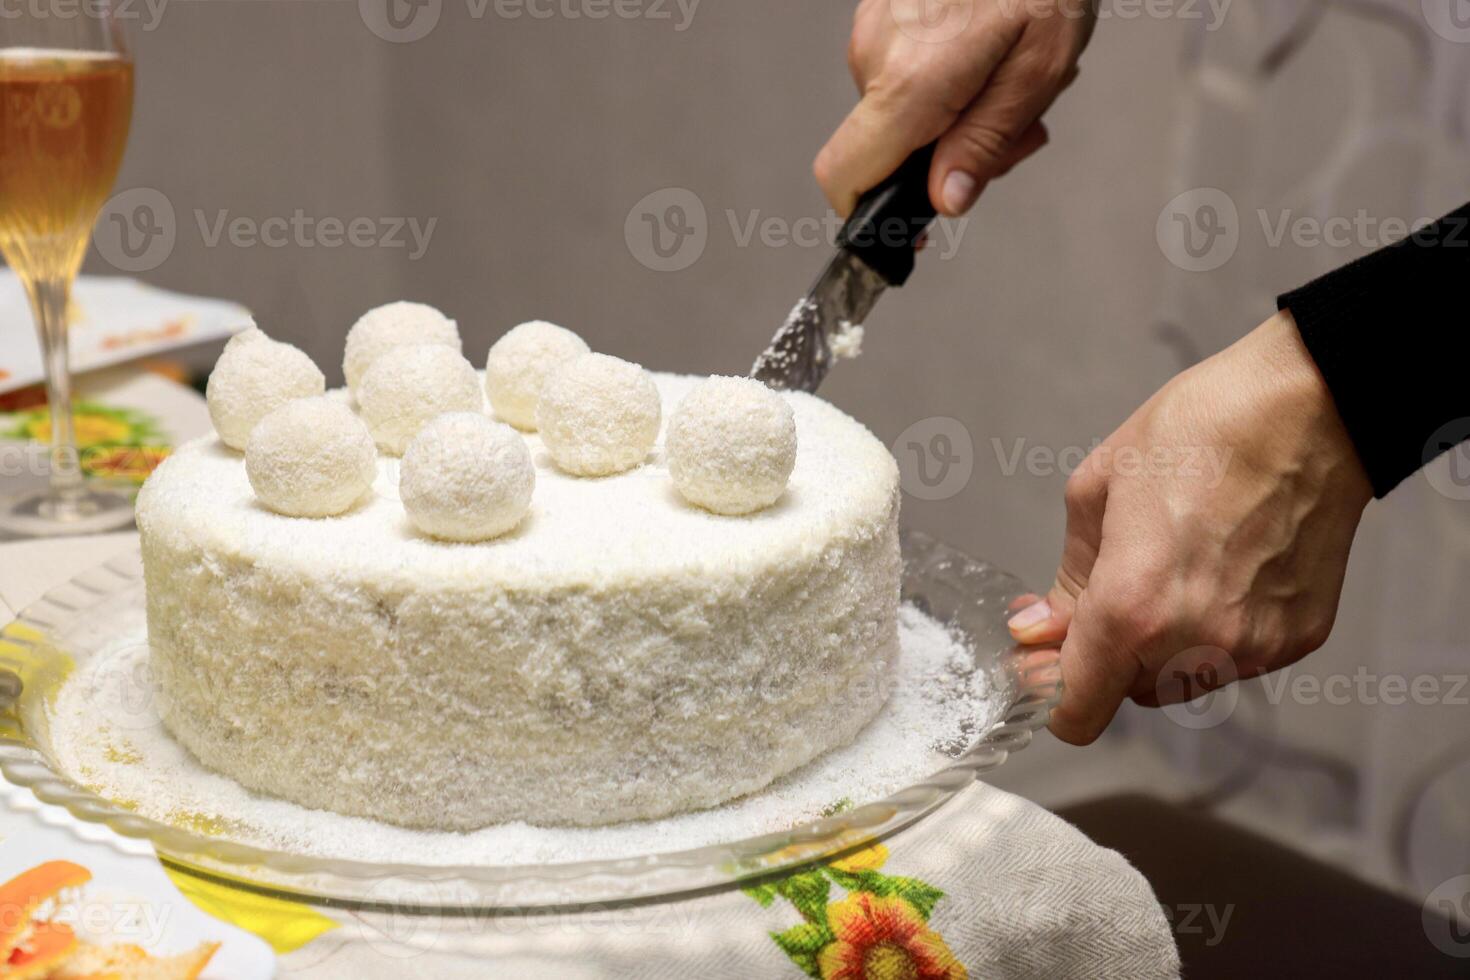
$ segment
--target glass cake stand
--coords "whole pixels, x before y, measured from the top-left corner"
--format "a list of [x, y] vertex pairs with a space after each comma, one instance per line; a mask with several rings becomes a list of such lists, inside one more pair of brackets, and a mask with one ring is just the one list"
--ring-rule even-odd
[[141, 560], [136, 551], [103, 564], [45, 595], [0, 633], [0, 702], [10, 701], [0, 714], [0, 767], [11, 794], [31, 792], [42, 801], [64, 807], [80, 821], [104, 825], [124, 837], [146, 840], [172, 870], [262, 894], [341, 909], [447, 916], [484, 912], [592, 908], [659, 900], [737, 885], [842, 853], [911, 826], [1029, 743], [1061, 696], [1057, 651], [1015, 647], [1005, 627], [1008, 605], [1025, 591], [1018, 579], [919, 533], [905, 532], [903, 597], [962, 633], [976, 665], [1002, 694], [1001, 719], [954, 752], [952, 762], [922, 781], [881, 800], [859, 801], [852, 809], [781, 832], [682, 851], [548, 865], [488, 866], [429, 866], [337, 860], [270, 850], [230, 840], [228, 829], [173, 826], [139, 815], [64, 778], [49, 739], [47, 705], [68, 675], [105, 647], [122, 612], [136, 616], [144, 601]]

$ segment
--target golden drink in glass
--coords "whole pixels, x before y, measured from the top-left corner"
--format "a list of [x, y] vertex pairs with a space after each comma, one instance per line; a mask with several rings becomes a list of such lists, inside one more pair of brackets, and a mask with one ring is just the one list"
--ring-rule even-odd
[[132, 107], [133, 71], [130, 61], [108, 53], [9, 50], [0, 50], [0, 253], [27, 284], [72, 279], [80, 266], [93, 223], [113, 184], [125, 147]]
[[72, 427], [67, 328], [70, 287], [83, 258], [93, 225], [115, 179], [127, 139], [133, 96], [133, 64], [119, 51], [115, 32], [104, 22], [94, 26], [94, 46], [76, 48], [0, 47], [0, 253], [25, 286], [35, 315], [47, 378], [47, 392], [52, 423], [48, 491], [4, 505], [0, 527], [28, 534], [89, 532], [126, 523], [132, 518], [127, 496], [84, 484]]

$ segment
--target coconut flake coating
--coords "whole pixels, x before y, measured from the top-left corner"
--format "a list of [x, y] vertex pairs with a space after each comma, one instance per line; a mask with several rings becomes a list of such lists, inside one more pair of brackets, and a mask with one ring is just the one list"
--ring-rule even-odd
[[[532, 510], [512, 533], [480, 545], [443, 543], [415, 532], [396, 497], [396, 461], [379, 457], [375, 493], [339, 519], [291, 521], [257, 506], [240, 458], [209, 437], [182, 446], [153, 473], [137, 500], [147, 590], [150, 667], [161, 684], [164, 722], [175, 738], [205, 764], [253, 789], [306, 805], [418, 827], [462, 830], [505, 821], [591, 825], [657, 817], [707, 806], [750, 792], [854, 737], [885, 699], [897, 638], [900, 565], [897, 531], [898, 470], [889, 452], [866, 428], [813, 395], [789, 393], [801, 442], [787, 492], [777, 504], [746, 519], [723, 518], [684, 504], [669, 484], [660, 445], [644, 467], [597, 481], [571, 477], [555, 467], [537, 436], [526, 438], [538, 473]], [[700, 379], [654, 375], [662, 397], [675, 405]]]
[[471, 365], [456, 349], [441, 345], [418, 345], [396, 349], [391, 356], [380, 359], [365, 374], [357, 392], [360, 412], [379, 448], [390, 455], [401, 455], [426, 422], [447, 412], [479, 412], [484, 407], [479, 378]]
[[543, 388], [537, 410], [538, 431], [557, 464], [568, 473], [585, 476], [603, 476], [628, 470], [644, 461], [659, 435], [661, 406], [658, 389], [643, 367], [608, 355], [587, 353], [571, 360], [551, 375]]
[[348, 387], [355, 393], [364, 375], [378, 358], [394, 348], [414, 345], [437, 344], [451, 347], [458, 353], [461, 349], [461, 340], [456, 323], [434, 307], [421, 303], [398, 301], [379, 306], [362, 315], [348, 332], [345, 343], [343, 368]]
[[206, 387], [208, 409], [214, 428], [226, 445], [243, 452], [253, 427], [266, 415], [292, 399], [320, 396], [325, 392], [325, 376], [306, 354], [294, 346], [273, 340], [255, 326], [230, 338], [210, 374]]
[[262, 419], [251, 434], [245, 453], [245, 471], [249, 482], [260, 502], [278, 514], [291, 517], [328, 517], [344, 513], [371, 488], [377, 472], [377, 454], [366, 426], [341, 402], [319, 397], [288, 402]]
[[671, 418], [667, 440], [669, 472], [677, 490], [687, 501], [719, 514], [746, 515], [774, 504], [783, 495], [797, 455], [797, 437], [794, 414], [788, 403], [767, 386], [750, 378], [714, 377], [702, 383], [678, 405]]
[[401, 461], [400, 494], [410, 520], [424, 533], [444, 540], [471, 542], [491, 539], [516, 527], [530, 506], [535, 482], [535, 470], [525, 441], [514, 429], [478, 413], [448, 413], [428, 422], [410, 444]]
[[524, 431], [536, 431], [536, 411], [542, 389], [550, 374], [570, 360], [587, 353], [590, 349], [583, 339], [572, 331], [545, 321], [528, 321], [510, 330], [489, 349], [485, 373], [485, 389], [496, 417]]

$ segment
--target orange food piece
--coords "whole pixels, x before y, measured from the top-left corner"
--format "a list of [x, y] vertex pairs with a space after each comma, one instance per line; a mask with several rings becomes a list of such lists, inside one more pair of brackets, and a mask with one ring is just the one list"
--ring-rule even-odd
[[80, 887], [92, 878], [89, 869], [60, 859], [39, 865], [0, 885], [0, 980], [196, 980], [220, 945], [216, 942], [205, 942], [187, 952], [170, 957], [154, 957], [137, 945], [92, 945], [79, 942], [72, 929], [63, 923], [33, 920], [37, 909], [66, 889]]
[[0, 886], [0, 962], [8, 962], [23, 938], [32, 932], [32, 919], [37, 908], [66, 889], [82, 886], [92, 877], [87, 868], [68, 861], [58, 860], [45, 863], [21, 873]]
[[53, 971], [69, 958], [79, 945], [74, 933], [67, 925], [43, 921], [31, 927], [18, 946], [11, 951], [4, 966], [0, 966], [0, 975], [9, 980], [39, 980], [53, 976]]

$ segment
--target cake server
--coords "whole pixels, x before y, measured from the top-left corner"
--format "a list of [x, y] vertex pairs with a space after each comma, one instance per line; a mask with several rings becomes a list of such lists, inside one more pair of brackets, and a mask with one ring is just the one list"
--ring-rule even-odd
[[838, 236], [837, 251], [807, 295], [799, 301], [752, 368], [750, 376], [778, 390], [816, 391], [834, 361], [832, 339], [839, 334], [863, 323], [879, 298], [889, 286], [903, 286], [914, 269], [916, 244], [936, 215], [926, 189], [935, 146], [931, 144], [913, 153], [889, 178], [862, 196]]

